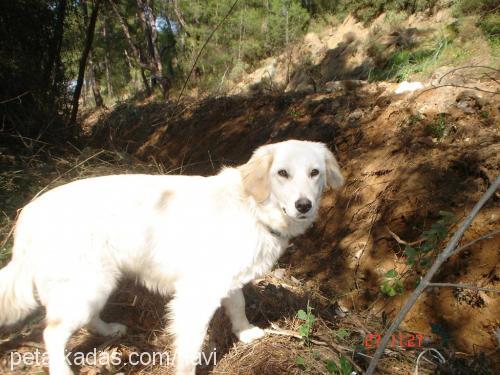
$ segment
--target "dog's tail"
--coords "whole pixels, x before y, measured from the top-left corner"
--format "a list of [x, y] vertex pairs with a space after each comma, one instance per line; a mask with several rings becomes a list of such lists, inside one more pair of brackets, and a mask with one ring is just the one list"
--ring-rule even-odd
[[38, 305], [34, 295], [33, 278], [33, 274], [22, 261], [22, 259], [13, 259], [7, 266], [0, 270], [0, 326], [13, 324], [29, 315]]

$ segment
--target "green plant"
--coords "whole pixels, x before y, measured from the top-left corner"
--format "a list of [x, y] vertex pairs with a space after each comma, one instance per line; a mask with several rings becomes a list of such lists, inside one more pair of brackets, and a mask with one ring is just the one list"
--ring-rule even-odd
[[287, 114], [292, 117], [295, 118], [300, 116], [300, 112], [297, 108], [292, 106], [288, 109]]
[[481, 17], [477, 24], [481, 29], [485, 35], [490, 45], [494, 51], [493, 52], [497, 49], [500, 42], [500, 13], [491, 13], [485, 15]]
[[326, 370], [331, 374], [349, 375], [352, 373], [353, 369], [351, 364], [347, 358], [343, 356], [341, 356], [339, 360], [339, 365], [336, 364], [335, 361], [331, 360], [327, 360], [325, 363]]
[[410, 265], [418, 265], [422, 267], [427, 267], [431, 259], [432, 252], [437, 249], [440, 244], [447, 236], [451, 225], [455, 222], [455, 218], [452, 213], [445, 211], [439, 211], [439, 218], [436, 222], [432, 224], [430, 229], [423, 232], [422, 237], [422, 242], [418, 245], [405, 245], [405, 254], [407, 258], [407, 263]]
[[308, 302], [307, 304], [306, 311], [302, 310], [302, 309], [297, 312], [297, 318], [304, 322], [299, 326], [299, 331], [298, 331], [300, 335], [308, 346], [310, 345], [310, 336], [312, 332], [313, 325], [316, 319], [312, 312], [313, 309]]
[[404, 290], [400, 275], [398, 273], [394, 268], [384, 274], [383, 280], [380, 286], [381, 292], [391, 297], [401, 294]]
[[444, 113], [441, 113], [433, 123], [427, 125], [426, 128], [429, 133], [434, 137], [440, 139], [444, 137], [445, 136], [446, 128], [447, 128], [446, 123], [446, 118]]
[[343, 340], [350, 335], [350, 331], [344, 328], [340, 328], [334, 331], [333, 332], [336, 338], [341, 339], [339, 340]]
[[494, 10], [498, 6], [498, 2], [495, 0], [455, 0], [454, 10], [455, 16], [470, 15], [470, 14], [485, 13]]

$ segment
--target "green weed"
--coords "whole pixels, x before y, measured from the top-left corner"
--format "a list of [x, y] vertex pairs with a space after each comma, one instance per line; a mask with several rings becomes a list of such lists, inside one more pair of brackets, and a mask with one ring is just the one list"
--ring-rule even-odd
[[[312, 312], [313, 309], [308, 302], [305, 310], [300, 309], [297, 313], [297, 318], [302, 321], [298, 331], [308, 349], [307, 355], [298, 355], [295, 360], [296, 365], [304, 369], [305, 373], [311, 370], [313, 361], [323, 361], [326, 371], [330, 374], [350, 375], [352, 373], [353, 369], [352, 365], [346, 357], [340, 356], [338, 363], [331, 359], [322, 358], [321, 353], [311, 350], [311, 335], [316, 318]], [[347, 329], [341, 328], [333, 332], [335, 336], [340, 339], [345, 339], [350, 333]]]
[[412, 266], [417, 265], [426, 268], [429, 264], [432, 257], [433, 253], [447, 236], [451, 225], [455, 222], [455, 218], [452, 213], [445, 211], [439, 211], [439, 219], [432, 225], [430, 229], [423, 232], [422, 237], [423, 241], [418, 245], [406, 245], [405, 250], [405, 255], [407, 259], [407, 263]]
[[300, 335], [308, 346], [310, 345], [310, 336], [312, 332], [313, 325], [315, 321], [315, 317], [312, 313], [312, 308], [308, 302], [306, 309], [306, 311], [302, 310], [302, 309], [297, 312], [297, 318], [304, 322], [299, 326], [299, 333]]
[[333, 330], [333, 335], [334, 333], [335, 337], [341, 340], [343, 340], [349, 336], [350, 334], [349, 330], [348, 330], [344, 328], [340, 328], [334, 331]]
[[343, 356], [341, 356], [339, 360], [339, 364], [332, 360], [327, 360], [325, 363], [326, 370], [331, 374], [349, 375], [353, 372], [353, 368], [351, 364], [347, 358]]
[[384, 278], [380, 286], [381, 292], [390, 297], [393, 297], [397, 295], [402, 294], [404, 290], [401, 278], [397, 271], [394, 268], [385, 273]]
[[434, 137], [438, 139], [440, 139], [444, 137], [446, 132], [447, 127], [445, 114], [441, 113], [433, 123], [429, 124], [426, 126], [426, 130]]

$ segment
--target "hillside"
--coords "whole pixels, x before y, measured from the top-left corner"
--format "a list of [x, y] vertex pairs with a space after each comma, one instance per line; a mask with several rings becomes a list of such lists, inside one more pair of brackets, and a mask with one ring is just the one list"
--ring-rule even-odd
[[[6, 239], [19, 208], [40, 190], [85, 176], [121, 173], [215, 174], [222, 166], [243, 164], [257, 146], [290, 138], [325, 142], [335, 153], [347, 181], [342, 191], [326, 193], [318, 221], [305, 235], [295, 240], [270, 275], [249, 285], [245, 290], [248, 318], [261, 327], [287, 330], [285, 335], [270, 334], [263, 340], [247, 345], [235, 341], [223, 312], [219, 311], [213, 319], [205, 347], [208, 353], [217, 347], [217, 365], [201, 369], [201, 373], [226, 374], [299, 374], [362, 373], [375, 350], [362, 345], [367, 335], [383, 332], [457, 226], [500, 173], [500, 112], [498, 51], [477, 28], [477, 17], [456, 19], [447, 9], [436, 13], [417, 13], [409, 17], [382, 14], [367, 25], [348, 15], [343, 21], [330, 20], [278, 55], [262, 61], [257, 70], [250, 69], [221, 83], [225, 90], [214, 95], [187, 96], [178, 101], [137, 97], [104, 109], [88, 111], [80, 118], [84, 135], [78, 142], [39, 148], [37, 141], [23, 139], [27, 147], [41, 152], [15, 154], [5, 147], [0, 155], [0, 197], [3, 203], [2, 238]], [[464, 289], [435, 287], [424, 294], [401, 325], [399, 332], [424, 334], [423, 347], [437, 349], [447, 361], [443, 365], [433, 356], [419, 362], [419, 374], [498, 374], [499, 321], [500, 301], [496, 293]], [[107, 306], [102, 319], [114, 319], [130, 326], [130, 332], [124, 339], [102, 339], [82, 330], [71, 340], [69, 350], [129, 353], [168, 350], [171, 341], [164, 331], [164, 300], [126, 281]], [[500, 289], [498, 236], [477, 243], [448, 260], [434, 281]], [[37, 314], [26, 327], [0, 331], [0, 371], [8, 371], [8, 351], [28, 351], [41, 346], [43, 321]], [[379, 374], [413, 374], [420, 350], [393, 345], [380, 363]], [[462, 240], [462, 244], [499, 229], [500, 197], [498, 191], [482, 210]], [[170, 367], [125, 365], [119, 368], [81, 366], [80, 373], [170, 374]], [[307, 341], [297, 333], [304, 322], [296, 314], [310, 305], [316, 319]], [[396, 94], [396, 90], [402, 80], [423, 82], [420, 90]], [[43, 371], [35, 367], [16, 369], [17, 373]], [[0, 260], [9, 258], [9, 241]], [[201, 93], [195, 86], [189, 94]]]

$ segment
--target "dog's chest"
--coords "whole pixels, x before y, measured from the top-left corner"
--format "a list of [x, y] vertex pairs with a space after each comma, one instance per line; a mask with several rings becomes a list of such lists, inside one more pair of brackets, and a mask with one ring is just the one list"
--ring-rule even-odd
[[253, 256], [252, 261], [246, 265], [238, 277], [238, 281], [243, 285], [255, 279], [263, 276], [270, 271], [278, 259], [282, 254], [286, 248], [288, 241], [285, 239], [269, 233], [262, 237], [262, 238], [256, 245]]

